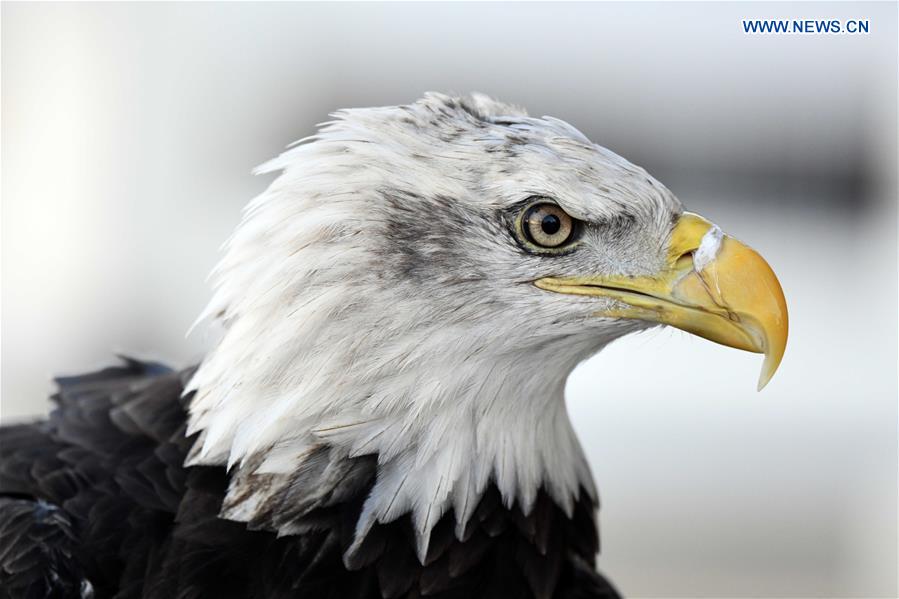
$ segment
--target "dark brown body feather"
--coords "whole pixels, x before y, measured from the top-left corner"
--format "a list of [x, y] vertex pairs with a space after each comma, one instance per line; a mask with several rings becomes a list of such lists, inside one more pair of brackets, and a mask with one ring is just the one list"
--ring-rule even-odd
[[434, 529], [424, 565], [415, 557], [413, 532], [408, 518], [374, 528], [345, 565], [342, 555], [350, 545], [361, 506], [375, 479], [376, 460], [372, 456], [350, 460], [340, 467], [341, 487], [323, 495], [300, 477], [288, 496], [267, 515], [273, 521], [294, 518], [296, 535], [278, 537], [264, 528], [271, 522], [237, 523], [218, 518], [229, 479], [224, 467], [182, 467], [193, 440], [185, 436], [186, 398], [180, 397], [189, 371], [175, 373], [155, 365], [128, 360], [125, 365], [78, 377], [60, 379], [57, 408], [46, 422], [1, 428], [0, 437], [0, 597], [191, 598], [369, 598], [406, 597], [613, 598], [618, 594], [593, 568], [598, 546], [593, 505], [584, 492], [571, 519], [542, 492], [530, 514], [504, 507], [494, 486], [488, 487], [462, 542], [454, 536], [454, 514], [447, 513]]

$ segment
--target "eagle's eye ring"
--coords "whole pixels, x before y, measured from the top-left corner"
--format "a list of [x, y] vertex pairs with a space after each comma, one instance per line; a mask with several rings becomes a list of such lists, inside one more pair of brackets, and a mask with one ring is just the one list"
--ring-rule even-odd
[[549, 253], [553, 254], [569, 250], [575, 240], [579, 223], [564, 211], [559, 205], [542, 198], [525, 206], [516, 222], [516, 228], [520, 239], [528, 249], [537, 253]]

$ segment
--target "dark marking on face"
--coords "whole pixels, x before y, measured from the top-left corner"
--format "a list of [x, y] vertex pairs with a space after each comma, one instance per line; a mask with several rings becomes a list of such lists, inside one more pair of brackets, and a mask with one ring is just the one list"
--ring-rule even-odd
[[384, 224], [381, 241], [376, 252], [379, 258], [379, 274], [393, 279], [417, 282], [428, 280], [445, 284], [453, 284], [486, 279], [486, 273], [479, 260], [483, 253], [474, 246], [484, 235], [477, 235], [477, 229], [488, 226], [486, 219], [468, 209], [463, 210], [456, 199], [440, 195], [424, 196], [412, 191], [396, 189], [383, 189], [385, 212], [391, 216]]
[[629, 212], [622, 212], [609, 219], [596, 223], [596, 225], [602, 232], [604, 236], [611, 240], [619, 240], [624, 238], [633, 232], [637, 228], [638, 222], [637, 216]]

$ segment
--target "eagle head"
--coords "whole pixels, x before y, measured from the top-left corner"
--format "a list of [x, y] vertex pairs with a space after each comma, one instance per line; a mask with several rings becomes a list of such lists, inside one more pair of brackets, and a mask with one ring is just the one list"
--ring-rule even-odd
[[283, 492], [311, 454], [326, 446], [333, 461], [376, 456], [378, 473], [359, 517], [358, 538], [374, 524], [411, 514], [421, 552], [426, 551], [430, 530], [443, 514], [452, 509], [460, 535], [486, 485], [495, 483], [505, 503], [528, 512], [541, 488], [569, 512], [580, 494], [595, 494], [589, 468], [572, 429], [562, 396], [567, 376], [576, 365], [622, 335], [664, 323], [737, 348], [767, 354], [759, 385], [765, 385], [780, 362], [786, 342], [787, 310], [777, 278], [759, 255], [698, 215], [687, 213], [672, 193], [642, 169], [598, 145], [561, 119], [529, 117], [522, 109], [476, 95], [461, 98], [431, 93], [411, 105], [339, 111], [320, 130], [259, 169], [281, 175], [249, 205], [213, 276], [217, 292], [202, 316], [222, 323], [222, 336], [191, 380], [190, 433], [199, 433], [189, 464], [225, 464], [235, 471], [222, 515], [250, 522], [269, 501]]

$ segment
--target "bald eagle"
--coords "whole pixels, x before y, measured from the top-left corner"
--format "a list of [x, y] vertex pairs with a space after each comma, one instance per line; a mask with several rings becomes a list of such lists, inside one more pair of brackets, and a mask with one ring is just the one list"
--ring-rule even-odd
[[566, 411], [562, 389], [573, 367], [618, 337], [663, 323], [726, 345], [766, 355], [759, 386], [767, 383], [783, 357], [788, 315], [779, 282], [761, 256], [696, 214], [686, 213], [674, 195], [648, 174], [555, 117], [531, 118], [521, 109], [477, 94], [464, 97], [430, 94], [410, 105], [340, 111], [317, 132], [259, 169], [281, 174], [247, 209], [213, 274], [216, 292], [200, 319], [220, 324], [220, 338], [199, 366], [178, 371], [132, 359], [98, 372], [57, 380], [56, 408], [46, 421], [3, 427], [0, 461], [0, 594], [6, 597], [171, 598], [618, 597], [615, 587], [595, 570], [597, 496], [590, 470]]

